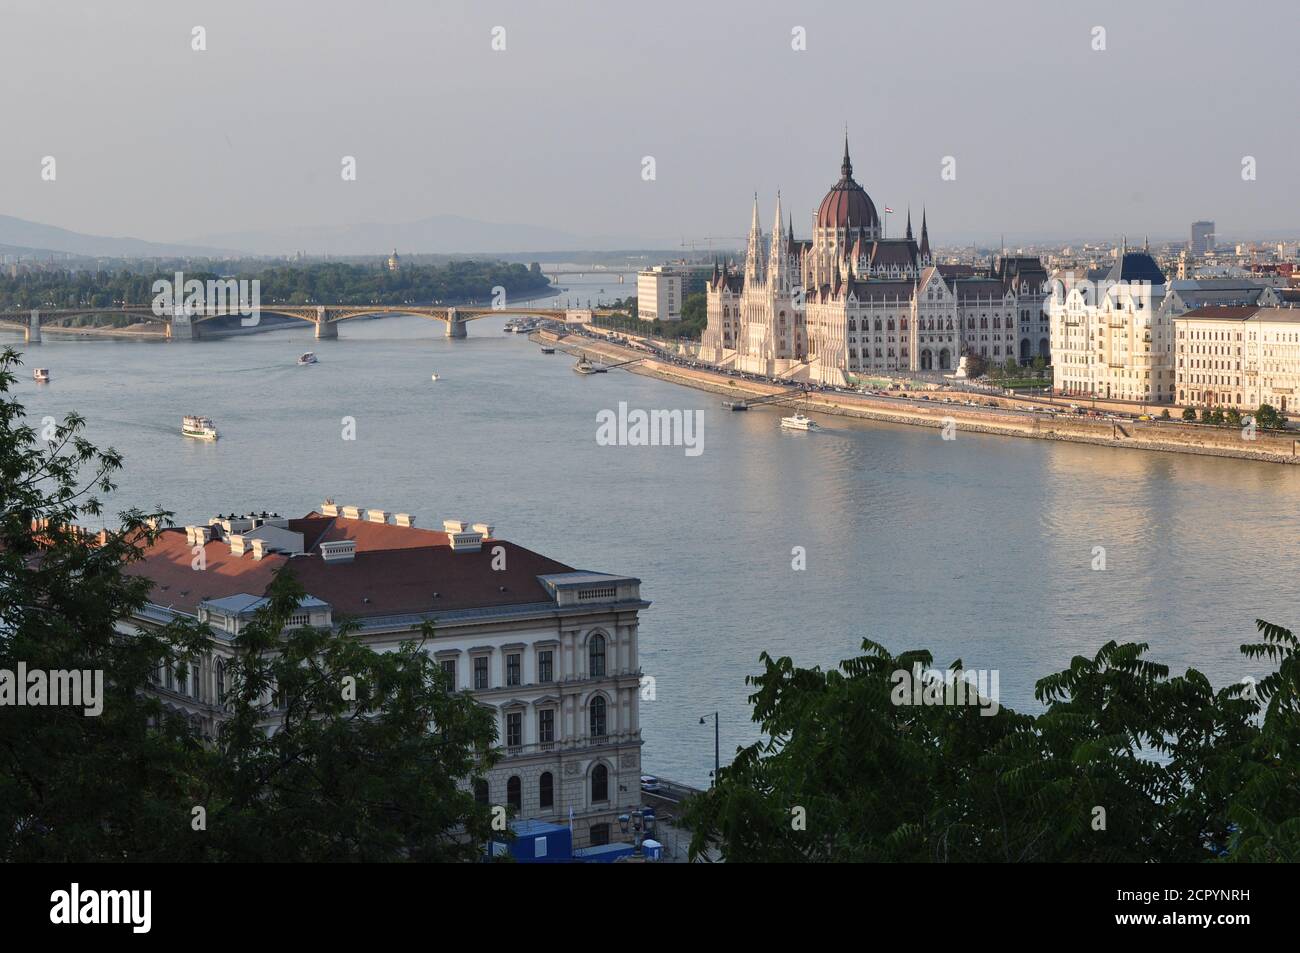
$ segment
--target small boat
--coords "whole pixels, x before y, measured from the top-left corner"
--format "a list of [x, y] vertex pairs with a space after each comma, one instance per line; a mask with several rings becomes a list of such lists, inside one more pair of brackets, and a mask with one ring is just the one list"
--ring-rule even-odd
[[441, 378], [436, 373], [432, 373], [434, 374], [431, 374], [431, 381], [437, 381]]
[[734, 412], [746, 411], [750, 408], [746, 401], [741, 400], [739, 401], [723, 401], [723, 406]]
[[810, 431], [818, 429], [816, 422], [801, 413], [797, 412], [795, 415], [781, 418], [781, 428], [786, 429], [806, 431]]
[[576, 373], [586, 375], [603, 372], [605, 368], [599, 368], [595, 365], [591, 363], [585, 354], [581, 354], [573, 369]]
[[34, 370], [33, 377], [34, 381], [39, 382], [50, 382], [50, 373], [48, 368], [35, 368]]
[[205, 416], [185, 415], [182, 420], [182, 435], [202, 440], [215, 441], [218, 437], [218, 433], [211, 419]]
[[300, 366], [310, 365], [318, 363], [318, 360], [313, 352], [305, 352], [298, 358], [297, 363]]
[[554, 346], [542, 346], [540, 350], [542, 354], [554, 354], [556, 350]]

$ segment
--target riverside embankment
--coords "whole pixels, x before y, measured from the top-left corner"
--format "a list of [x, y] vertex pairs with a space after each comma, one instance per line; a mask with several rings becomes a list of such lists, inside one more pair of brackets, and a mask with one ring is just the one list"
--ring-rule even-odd
[[[995, 400], [997, 408], [943, 402], [942, 392], [930, 392], [930, 401], [909, 397], [880, 397], [843, 393], [814, 392], [798, 399], [801, 409], [826, 414], [940, 429], [952, 423], [957, 430], [1023, 438], [1066, 441], [1121, 448], [1227, 457], [1276, 463], [1300, 464], [1300, 441], [1294, 431], [1281, 432], [1256, 430], [1251, 438], [1244, 429], [1168, 421], [1111, 420], [1066, 413], [1034, 413], [1010, 400], [980, 396], [979, 401]], [[576, 335], [539, 334], [571, 352], [581, 350], [614, 362], [641, 359], [626, 369], [697, 389], [741, 399], [773, 395], [791, 388], [734, 378], [727, 374], [645, 357], [641, 351]], [[964, 399], [972, 395], [956, 392], [952, 397]]]

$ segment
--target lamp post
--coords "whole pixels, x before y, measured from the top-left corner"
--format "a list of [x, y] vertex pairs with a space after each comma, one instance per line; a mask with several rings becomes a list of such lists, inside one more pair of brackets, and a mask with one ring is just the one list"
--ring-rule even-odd
[[[715, 766], [713, 774], [713, 786], [716, 786], [718, 782], [718, 774], [720, 767], [719, 721], [718, 720], [718, 712], [716, 711], [712, 714], [715, 724]], [[699, 725], [704, 725], [706, 716], [702, 716], [699, 720]]]

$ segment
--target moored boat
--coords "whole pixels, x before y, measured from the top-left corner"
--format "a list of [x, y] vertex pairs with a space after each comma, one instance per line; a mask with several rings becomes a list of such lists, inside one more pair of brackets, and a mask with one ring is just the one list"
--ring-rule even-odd
[[305, 352], [297, 359], [297, 365], [302, 366], [319, 363], [313, 352]]
[[33, 379], [37, 382], [50, 382], [50, 373], [48, 368], [34, 368]]

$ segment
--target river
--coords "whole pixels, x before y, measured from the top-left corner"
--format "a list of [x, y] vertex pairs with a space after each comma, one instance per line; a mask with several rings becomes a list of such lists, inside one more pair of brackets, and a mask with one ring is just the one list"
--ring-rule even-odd
[[[641, 702], [645, 771], [705, 785], [713, 760], [712, 712], [719, 709], [723, 754], [755, 739], [744, 682], [763, 650], [809, 665], [833, 666], [869, 636], [895, 650], [928, 646], [938, 663], [999, 670], [1002, 705], [1033, 707], [1033, 681], [1112, 639], [1149, 641], [1152, 657], [1175, 668], [1198, 667], [1218, 685], [1264, 671], [1238, 654], [1259, 616], [1288, 625], [1297, 622], [1293, 592], [1300, 467], [968, 434], [946, 442], [935, 430], [826, 417], [822, 433], [781, 433], [772, 407], [729, 414], [716, 396], [622, 371], [586, 377], [572, 373], [566, 355], [546, 356], [521, 336], [501, 334], [502, 318], [474, 320], [466, 340], [446, 340], [441, 322], [401, 317], [342, 324], [339, 341], [315, 342], [308, 328], [193, 344], [57, 337], [31, 350], [16, 390], [34, 423], [75, 410], [86, 416], [90, 440], [122, 451], [127, 465], [107, 510], [162, 505], [184, 522], [256, 508], [301, 516], [324, 498], [415, 513], [425, 527], [452, 516], [493, 522], [503, 537], [578, 567], [637, 575], [653, 606], [642, 615], [641, 663], [655, 681], [655, 699]], [[597, 446], [596, 414], [623, 401], [631, 408], [702, 410], [704, 452], [694, 457], [679, 447]], [[182, 413], [211, 415], [223, 433], [215, 445], [181, 439], [177, 431]], [[52, 369], [48, 386], [29, 379], [35, 364]], [[807, 569], [792, 570], [793, 547], [806, 549]], [[305, 349], [318, 352], [318, 366], [294, 366]], [[356, 440], [342, 440], [343, 417], [355, 418]], [[1105, 547], [1106, 570], [1095, 571], [1096, 547]]]

